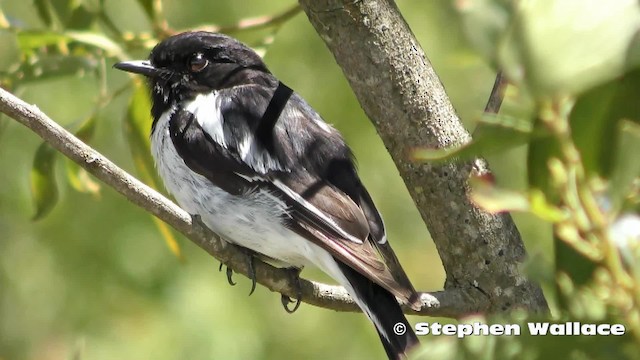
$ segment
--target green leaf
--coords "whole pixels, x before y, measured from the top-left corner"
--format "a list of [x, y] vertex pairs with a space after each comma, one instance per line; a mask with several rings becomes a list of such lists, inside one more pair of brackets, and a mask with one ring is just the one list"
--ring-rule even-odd
[[79, 5], [73, 9], [66, 23], [66, 28], [71, 29], [79, 29], [77, 30], [88, 29], [95, 22], [97, 15], [93, 12], [87, 9], [86, 5]]
[[628, 73], [621, 77], [592, 89], [583, 94], [578, 98], [570, 116], [570, 122], [573, 139], [580, 152], [587, 173], [594, 173], [604, 177], [609, 176], [618, 148], [616, 144], [619, 133], [619, 121], [626, 118], [640, 123], [640, 108], [637, 103], [640, 98], [640, 69]]
[[84, 142], [90, 141], [94, 136], [97, 123], [97, 116], [91, 116], [81, 123], [77, 130], [75, 131], [74, 135]]
[[544, 194], [540, 191], [536, 189], [529, 190], [528, 198], [530, 207], [530, 212], [535, 215], [541, 219], [550, 223], [556, 223], [560, 221], [566, 220], [568, 216], [565, 212], [560, 209], [552, 204], [548, 202]]
[[49, 0], [34, 0], [34, 4], [36, 8], [36, 11], [41, 20], [47, 27], [51, 26], [53, 21], [52, 17], [53, 7]]
[[629, 121], [623, 121], [620, 125], [620, 131], [617, 154], [610, 179], [609, 190], [609, 194], [613, 203], [614, 209], [619, 209], [630, 193], [631, 192], [634, 180], [640, 177], [640, 124]]
[[460, 147], [444, 149], [433, 149], [419, 148], [414, 150], [411, 155], [412, 159], [419, 161], [442, 161], [449, 160], [453, 158], [462, 159], [466, 159], [498, 153], [528, 143], [532, 135], [531, 126], [530, 122], [516, 118], [490, 114], [485, 114], [482, 119], [473, 135], [472, 141]]
[[54, 207], [58, 199], [58, 192], [54, 169], [57, 152], [47, 143], [43, 143], [37, 150], [34, 159], [30, 177], [31, 190], [36, 210], [33, 220], [39, 220], [48, 214]]
[[95, 181], [89, 173], [83, 168], [74, 162], [69, 160], [65, 161], [67, 179], [70, 185], [77, 191], [81, 193], [87, 193], [97, 197], [99, 196], [101, 187], [99, 182]]
[[102, 34], [88, 31], [66, 31], [65, 34], [74, 41], [95, 47], [101, 49], [105, 51], [107, 56], [114, 56], [120, 58], [124, 58], [126, 57], [121, 47], [115, 42], [109, 38]]
[[107, 56], [115, 56], [119, 58], [125, 58], [124, 52], [119, 44], [102, 34], [90, 31], [66, 31], [63, 33], [46, 30], [30, 30], [28, 31], [19, 31], [17, 35], [18, 39], [18, 43], [21, 51], [30, 53], [43, 47], [58, 44], [62, 42], [67, 44], [72, 42], [79, 43], [105, 51]]
[[625, 71], [639, 64], [636, 56], [629, 57], [639, 45], [636, 36], [640, 23], [640, 5], [637, 1], [627, 0], [566, 0], [560, 1], [531, 0], [517, 2], [515, 15], [509, 31], [505, 35], [499, 54], [500, 64], [512, 81], [524, 83], [538, 99], [561, 94], [575, 94], [619, 76]]
[[153, 1], [155, 0], [137, 0], [138, 4], [142, 7], [145, 13], [152, 22], [155, 18], [155, 13], [153, 9]]
[[150, 141], [148, 135], [151, 129], [152, 119], [150, 113], [151, 103], [150, 105], [149, 93], [146, 87], [140, 82], [135, 82], [134, 91], [130, 102], [127, 111], [126, 121], [124, 123], [124, 128], [125, 136], [129, 144], [130, 148], [136, 168], [142, 177], [146, 180], [151, 179], [153, 183], [157, 182], [154, 169], [153, 160], [150, 155]]
[[472, 201], [478, 206], [487, 211], [492, 213], [496, 213], [508, 211], [528, 211], [530, 207], [529, 201], [525, 195], [515, 191], [497, 188], [494, 183], [482, 177], [473, 177], [468, 181], [472, 189], [471, 196]]
[[[549, 168], [549, 161], [553, 158], [560, 158], [560, 146], [557, 140], [550, 136], [542, 136], [532, 139], [529, 145], [527, 156], [527, 170], [529, 189], [537, 189], [541, 191], [550, 202], [555, 202], [557, 198], [557, 194], [554, 186]], [[534, 123], [534, 131], [541, 131], [545, 128], [540, 119], [537, 119]]]
[[50, 31], [34, 30], [27, 30], [25, 31], [18, 31], [17, 36], [18, 44], [21, 52], [27, 53], [31, 53], [35, 50], [48, 46], [57, 44], [62, 42], [67, 44], [70, 40], [69, 37], [63, 34]]
[[[151, 129], [152, 119], [150, 115], [150, 109], [151, 107], [148, 90], [141, 82], [135, 82], [133, 94], [127, 110], [127, 115], [124, 124], [124, 130], [126, 139], [129, 144], [134, 164], [139, 175], [143, 182], [156, 189], [158, 188], [159, 180], [155, 171], [153, 160], [150, 154], [150, 141], [148, 135]], [[163, 222], [152, 216], [153, 220], [169, 248], [178, 258], [182, 259], [181, 250], [179, 244], [168, 226]]]
[[68, 56], [55, 54], [32, 58], [35, 60], [22, 62], [17, 70], [9, 74], [9, 78], [18, 83], [24, 84], [36, 81], [54, 79], [64, 77], [81, 75], [87, 73], [91, 73], [95, 71], [99, 68], [99, 64], [98, 60], [90, 56]]

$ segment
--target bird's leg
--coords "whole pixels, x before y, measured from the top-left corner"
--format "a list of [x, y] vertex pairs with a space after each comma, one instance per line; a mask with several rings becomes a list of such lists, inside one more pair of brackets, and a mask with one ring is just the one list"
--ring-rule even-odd
[[[288, 271], [292, 281], [295, 285], [296, 297], [295, 301], [288, 296], [283, 294], [281, 296], [281, 302], [286, 312], [290, 314], [294, 313], [299, 307], [301, 303], [302, 297], [302, 292], [299, 275], [302, 269], [294, 267], [292, 267], [285, 269]], [[295, 302], [293, 309], [289, 309], [289, 303]]]

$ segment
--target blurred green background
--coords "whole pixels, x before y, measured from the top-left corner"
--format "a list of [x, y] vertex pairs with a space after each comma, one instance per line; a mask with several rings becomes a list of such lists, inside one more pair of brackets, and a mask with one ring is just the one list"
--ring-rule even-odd
[[[184, 239], [179, 238], [186, 260], [183, 264], [168, 249], [149, 215], [104, 185], [98, 197], [76, 192], [67, 185], [62, 158], [56, 166], [62, 199], [48, 216], [37, 222], [29, 220], [35, 214], [29, 187], [29, 173], [40, 138], [10, 119], [3, 119], [0, 128], [0, 227], [0, 359], [131, 359], [256, 359], [307, 358], [383, 359], [384, 353], [373, 328], [363, 314], [339, 313], [303, 304], [293, 316], [286, 313], [280, 305], [280, 296], [261, 287], [249, 298], [250, 280], [235, 275], [238, 285], [230, 288], [223, 273], [218, 273], [218, 262]], [[334, 59], [302, 13], [282, 26], [264, 57], [272, 72], [304, 97], [328, 121], [342, 131], [358, 159], [361, 176], [385, 218], [391, 240], [404, 267], [417, 289], [428, 291], [442, 289], [445, 275], [433, 243], [380, 139], [359, 106]], [[459, 19], [448, 0], [403, 1], [397, 3], [431, 60], [466, 127], [472, 131], [493, 85], [494, 73], [469, 47], [460, 31]], [[68, 126], [92, 113], [100, 89], [94, 76], [78, 76], [28, 84], [18, 95], [34, 104], [62, 125]], [[182, 29], [204, 24], [232, 24], [244, 18], [277, 13], [294, 4], [290, 1], [204, 0], [183, 1], [167, 0], [162, 2], [171, 28]], [[127, 142], [123, 136], [123, 120], [131, 90], [101, 110], [92, 146], [128, 171], [135, 172]], [[525, 188], [524, 149], [520, 148], [488, 159], [500, 184], [512, 188]], [[138, 2], [131, 0], [105, 0], [106, 8], [119, 29], [136, 33], [151, 29]], [[527, 215], [514, 216], [531, 255], [550, 259], [549, 227]], [[31, 1], [0, 0], [0, 5], [9, 21], [22, 27], [42, 28], [40, 21]], [[5, 71], [19, 56], [13, 33], [0, 31], [0, 70]], [[107, 80], [110, 90], [121, 86], [130, 79], [122, 72], [109, 70]], [[525, 111], [508, 102], [514, 99], [507, 98], [506, 113]], [[135, 58], [147, 57], [146, 51], [130, 54]], [[411, 316], [410, 322], [433, 320]], [[316, 272], [304, 271], [303, 276], [318, 277]], [[106, 59], [108, 69], [115, 59]]]

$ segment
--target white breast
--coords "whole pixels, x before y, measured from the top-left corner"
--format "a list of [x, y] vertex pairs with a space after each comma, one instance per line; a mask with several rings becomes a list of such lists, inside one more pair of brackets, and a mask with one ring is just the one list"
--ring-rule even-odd
[[282, 219], [287, 210], [282, 202], [274, 196], [265, 192], [259, 192], [238, 196], [232, 195], [215, 186], [206, 178], [192, 171], [177, 153], [169, 134], [169, 120], [174, 108], [164, 114], [157, 122], [151, 138], [151, 150], [159, 173], [167, 189], [175, 198], [181, 207], [193, 215], [199, 215], [205, 224], [226, 240], [268, 256], [288, 263], [295, 266], [302, 266], [306, 264], [307, 255], [315, 250], [316, 246], [303, 239], [282, 225]]

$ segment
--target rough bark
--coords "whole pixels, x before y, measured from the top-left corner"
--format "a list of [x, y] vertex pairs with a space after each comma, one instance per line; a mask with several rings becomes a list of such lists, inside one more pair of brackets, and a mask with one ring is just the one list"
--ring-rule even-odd
[[533, 311], [548, 311], [547, 304], [539, 286], [526, 279], [519, 271], [518, 266], [527, 255], [520, 235], [509, 214], [490, 214], [474, 206], [469, 199], [468, 179], [471, 174], [488, 172], [485, 161], [479, 160], [436, 165], [414, 163], [407, 158], [407, 150], [419, 146], [438, 148], [460, 145], [470, 141], [470, 135], [463, 127], [439, 79], [422, 49], [393, 1], [299, 0], [300, 4], [318, 33], [335, 57], [365, 112], [372, 121], [393, 159], [435, 242], [446, 272], [445, 291], [456, 289], [464, 292], [477, 310], [491, 312], [505, 311], [517, 307]]

